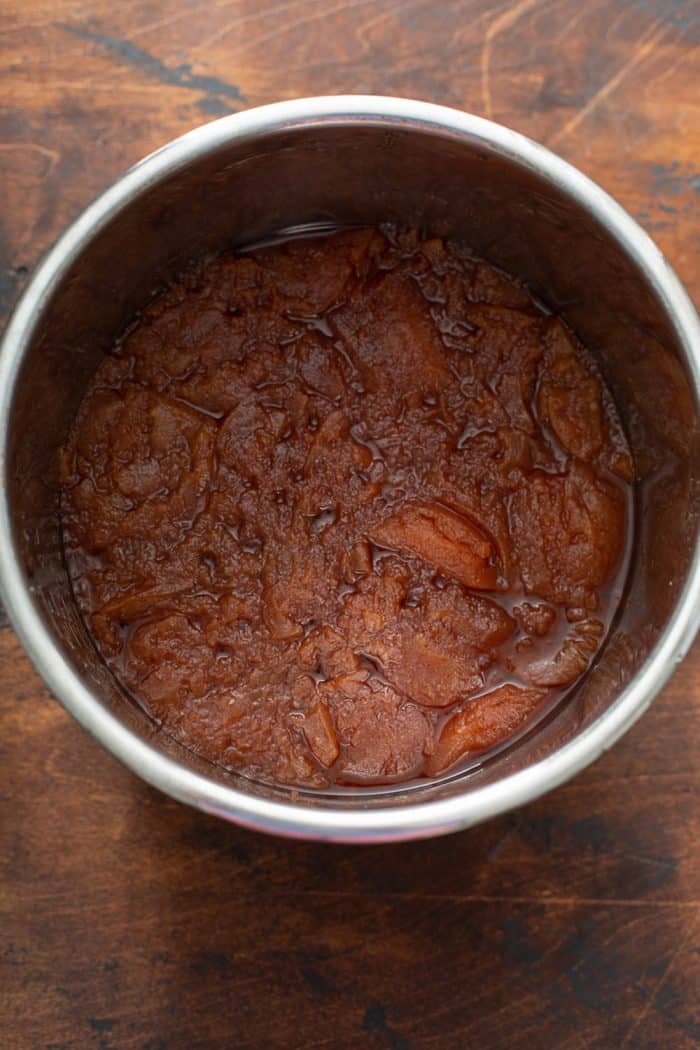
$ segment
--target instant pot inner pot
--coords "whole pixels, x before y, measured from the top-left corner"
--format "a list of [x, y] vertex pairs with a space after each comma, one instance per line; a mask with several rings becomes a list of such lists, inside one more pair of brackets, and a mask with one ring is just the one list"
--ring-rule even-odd
[[[333, 124], [312, 124], [232, 142], [199, 158], [122, 205], [119, 214], [93, 234], [38, 317], [12, 406], [9, 470], [15, 534], [35, 606], [65, 655], [90, 689], [130, 730], [173, 758], [209, 778], [264, 797], [289, 798], [290, 789], [258, 785], [203, 762], [162, 733], [122, 692], [96, 655], [74, 604], [61, 552], [57, 511], [57, 459], [87, 382], [114, 339], [134, 313], [193, 258], [308, 228], [393, 222], [461, 240], [487, 261], [526, 281], [534, 294], [563, 316], [598, 359], [625, 423], [637, 468], [637, 530], [627, 591], [614, 629], [598, 662], [552, 717], [480, 769], [406, 787], [361, 792], [366, 805], [382, 806], [404, 795], [417, 802], [472, 790], [542, 758], [584, 730], [613, 700], [643, 662], [669, 615], [687, 569], [696, 528], [695, 482], [697, 406], [677, 336], [641, 271], [586, 209], [553, 184], [477, 140], [396, 124], [346, 120]], [[347, 791], [326, 802], [341, 807], [356, 801], [358, 791]], [[296, 801], [319, 796], [297, 790]]]

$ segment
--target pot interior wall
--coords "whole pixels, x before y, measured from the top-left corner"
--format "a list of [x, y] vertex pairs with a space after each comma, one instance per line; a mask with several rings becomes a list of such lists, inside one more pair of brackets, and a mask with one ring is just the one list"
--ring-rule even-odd
[[[481, 257], [526, 280], [534, 293], [562, 314], [597, 357], [623, 416], [637, 464], [637, 533], [627, 597], [604, 653], [580, 686], [548, 722], [476, 773], [410, 789], [413, 801], [467, 791], [541, 758], [589, 725], [613, 699], [643, 661], [667, 619], [685, 575], [696, 532], [697, 407], [678, 335], [641, 273], [602, 227], [551, 183], [498, 155], [481, 142], [406, 127], [344, 121], [333, 125], [309, 125], [230, 144], [145, 191], [94, 236], [37, 319], [13, 405], [9, 471], [16, 538], [36, 606], [72, 664], [126, 725], [159, 748], [208, 776], [264, 795], [284, 797], [287, 791], [255, 786], [197, 760], [161, 733], [122, 694], [93, 651], [73, 602], [60, 550], [56, 505], [57, 458], [86, 383], [114, 338], [137, 309], [192, 259], [230, 246], [241, 246], [296, 227], [397, 222], [462, 240]], [[395, 790], [366, 800], [375, 806], [397, 801]], [[348, 797], [327, 799], [328, 806], [348, 805]]]

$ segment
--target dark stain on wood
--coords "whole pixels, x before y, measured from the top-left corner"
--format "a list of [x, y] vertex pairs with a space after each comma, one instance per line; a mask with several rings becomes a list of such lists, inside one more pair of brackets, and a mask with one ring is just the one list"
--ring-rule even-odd
[[410, 1041], [402, 1037], [391, 1027], [387, 1023], [385, 1006], [379, 1002], [375, 1002], [366, 1010], [362, 1024], [363, 1030], [371, 1035], [376, 1034], [381, 1037], [385, 1045], [393, 1050], [412, 1050]]
[[685, 30], [697, 25], [700, 15], [697, 4], [683, 0], [622, 0], [622, 5], [644, 14], [650, 13], [662, 20], [666, 21], [679, 28]]
[[301, 966], [301, 973], [313, 994], [320, 998], [327, 998], [338, 994], [336, 986], [323, 975], [319, 971], [315, 966]]
[[[0, 315], [8, 313], [20, 294], [27, 279], [28, 271], [27, 266], [19, 266], [0, 270]], [[2, 615], [0, 611], [0, 627], [2, 624]]]
[[[652, 189], [662, 195], [668, 197], [675, 197], [689, 190], [700, 196], [700, 172], [695, 171], [687, 172], [683, 171], [678, 161], [671, 161], [670, 163], [656, 164], [651, 166]], [[669, 212], [669, 209], [662, 206], [662, 210]]]
[[94, 31], [83, 26], [72, 24], [62, 24], [62, 29], [84, 40], [92, 42], [144, 74], [149, 78], [165, 85], [204, 93], [206, 105], [215, 107], [223, 104], [220, 100], [225, 99], [238, 103], [246, 101], [239, 87], [217, 77], [194, 73], [190, 64], [183, 64], [172, 67], [128, 40]]

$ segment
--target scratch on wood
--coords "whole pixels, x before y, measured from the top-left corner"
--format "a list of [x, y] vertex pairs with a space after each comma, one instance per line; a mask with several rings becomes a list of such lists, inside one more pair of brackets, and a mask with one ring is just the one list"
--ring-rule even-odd
[[185, 64], [175, 67], [171, 67], [147, 51], [135, 45], [130, 40], [109, 36], [77, 25], [63, 24], [62, 29], [80, 38], [96, 44], [158, 82], [183, 89], [202, 92], [206, 98], [213, 102], [227, 99], [237, 102], [245, 102], [245, 98], [239, 87], [217, 77], [193, 73], [190, 65]]
[[695, 73], [695, 67], [697, 63], [697, 55], [694, 50], [689, 53], [685, 53], [674, 55], [671, 60], [667, 69], [655, 76], [645, 90], [645, 95], [651, 86], [658, 93], [659, 86], [670, 76], [679, 71], [680, 67], [690, 59], [693, 65], [691, 73], [691, 78]]
[[381, 11], [362, 24], [357, 31], [357, 39], [365, 53], [369, 48], [368, 35], [371, 30], [389, 19], [398, 12], [404, 15], [410, 10], [422, 4], [424, 0], [415, 0], [406, 4], [405, 0], [399, 0], [399, 2]]
[[205, 2], [194, 7], [189, 5], [183, 10], [177, 13], [134, 28], [129, 30], [132, 41], [135, 37], [145, 35], [159, 29], [163, 29], [185, 19], [192, 19], [195, 10], [199, 10], [202, 7], [209, 8], [210, 4], [205, 0]]
[[48, 159], [48, 167], [44, 174], [44, 178], [52, 172], [60, 157], [59, 153], [56, 151], [32, 142], [16, 142], [14, 143], [0, 143], [0, 151], [5, 151], [9, 152], [14, 151], [30, 151], [38, 153]]
[[668, 26], [659, 28], [658, 25], [642, 35], [640, 45], [630, 58], [602, 85], [581, 109], [572, 117], [564, 125], [549, 141], [549, 146], [554, 145], [573, 131], [600, 105], [647, 56], [657, 45], [663, 37], [667, 36], [670, 30]]
[[649, 1013], [660, 991], [670, 974], [678, 958], [688, 943], [695, 931], [697, 924], [697, 920], [691, 923], [672, 955], [660, 978], [652, 989], [651, 993], [628, 1031], [620, 1044], [621, 1048], [630, 1045], [631, 1040]]
[[573, 14], [558, 31], [552, 42], [555, 45], [559, 44], [567, 38], [571, 38], [573, 29], [577, 26], [580, 21], [590, 14], [590, 5], [584, 4]]
[[[291, 2], [275, 6], [247, 15], [232, 20], [219, 27], [213, 34], [198, 43], [192, 50], [195, 51], [209, 49], [213, 44], [217, 43], [234, 29], [238, 28], [243, 25], [261, 21], [271, 16], [277, 16], [283, 14], [287, 11], [298, 7], [298, 0], [291, 0]], [[321, 0], [308, 0], [309, 4], [316, 4]]]
[[[258, 47], [310, 23], [327, 18], [332, 15], [369, 5], [373, 0], [352, 0], [352, 2], [344, 2], [332, 7], [325, 7], [312, 15], [299, 18], [289, 24], [281, 24], [273, 30], [240, 42], [238, 50], [248, 50], [252, 47]], [[214, 40], [218, 41], [232, 26], [224, 27], [224, 28], [212, 38], [192, 49], [193, 52], [201, 51], [209, 47]]]
[[480, 66], [482, 101], [485, 116], [490, 119], [494, 116], [490, 86], [490, 69], [491, 55], [494, 39], [522, 17], [529, 10], [538, 4], [540, 0], [522, 0], [516, 6], [507, 10], [491, 23], [485, 33], [481, 54]]

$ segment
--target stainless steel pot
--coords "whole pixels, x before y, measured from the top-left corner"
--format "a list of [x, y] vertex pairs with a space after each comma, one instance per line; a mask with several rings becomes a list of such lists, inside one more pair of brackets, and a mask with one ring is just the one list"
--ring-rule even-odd
[[[696, 314], [674, 274], [648, 236], [595, 184], [547, 150], [505, 128], [454, 110], [402, 99], [353, 96], [290, 101], [234, 115], [196, 129], [138, 163], [81, 215], [38, 268], [7, 329], [0, 356], [0, 583], [3, 602], [31, 659], [55, 695], [82, 725], [137, 774], [176, 798], [239, 823], [279, 834], [342, 841], [371, 842], [434, 835], [463, 828], [531, 800], [565, 780], [599, 756], [639, 717], [685, 654], [700, 622], [700, 557], [698, 542], [698, 419], [700, 392], [700, 331]], [[638, 529], [626, 599], [604, 652], [571, 697], [539, 728], [476, 771], [407, 787], [323, 794], [264, 786], [212, 767], [173, 742], [124, 696], [92, 647], [75, 607], [62, 557], [56, 509], [57, 457], [86, 384], [112, 339], [134, 312], [191, 257], [314, 225], [376, 223], [390, 219], [461, 239], [491, 262], [526, 279], [534, 293], [560, 311], [597, 356], [625, 421], [636, 460]]]

